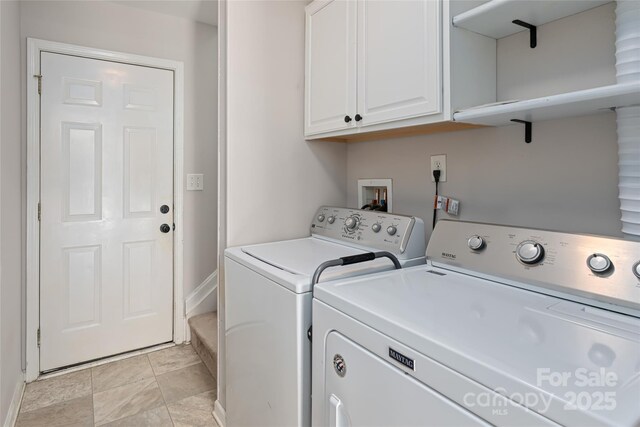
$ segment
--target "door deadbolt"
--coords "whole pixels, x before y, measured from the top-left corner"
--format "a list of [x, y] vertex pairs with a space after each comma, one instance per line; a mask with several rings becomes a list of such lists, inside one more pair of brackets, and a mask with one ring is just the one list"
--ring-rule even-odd
[[160, 208], [160, 212], [163, 214], [167, 214], [168, 213], [170, 209], [168, 205], [162, 205]]

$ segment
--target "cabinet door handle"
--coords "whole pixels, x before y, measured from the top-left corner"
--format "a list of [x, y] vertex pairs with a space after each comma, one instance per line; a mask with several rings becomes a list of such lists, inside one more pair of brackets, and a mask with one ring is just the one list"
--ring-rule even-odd
[[355, 117], [355, 121], [357, 122], [361, 121], [363, 117], [360, 114], [356, 114]]
[[344, 118], [345, 123], [348, 123], [352, 121], [350, 120], [352, 120], [350, 116], [346, 115]]

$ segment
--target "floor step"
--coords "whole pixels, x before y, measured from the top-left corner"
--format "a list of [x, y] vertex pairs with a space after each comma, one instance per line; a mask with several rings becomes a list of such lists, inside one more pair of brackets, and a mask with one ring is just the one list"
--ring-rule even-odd
[[191, 332], [191, 344], [201, 358], [211, 374], [215, 379], [217, 376], [217, 350], [218, 344], [217, 321], [217, 312], [211, 312], [198, 315], [191, 318], [188, 321]]

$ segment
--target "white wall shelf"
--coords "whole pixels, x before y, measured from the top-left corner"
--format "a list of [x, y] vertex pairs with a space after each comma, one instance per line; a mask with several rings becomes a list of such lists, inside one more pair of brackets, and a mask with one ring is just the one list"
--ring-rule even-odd
[[528, 0], [493, 0], [453, 17], [453, 25], [462, 28], [496, 39], [505, 37], [527, 29], [512, 23], [513, 20], [520, 20], [532, 25], [537, 26], [584, 11], [611, 2], [611, 0], [580, 0], [562, 1]]
[[620, 107], [634, 105], [640, 105], [640, 84], [636, 82], [618, 84], [525, 100], [508, 103], [475, 107], [454, 113], [453, 117], [455, 121], [481, 125], [498, 126], [512, 124], [513, 119], [531, 122], [592, 114], [605, 112], [614, 107]]

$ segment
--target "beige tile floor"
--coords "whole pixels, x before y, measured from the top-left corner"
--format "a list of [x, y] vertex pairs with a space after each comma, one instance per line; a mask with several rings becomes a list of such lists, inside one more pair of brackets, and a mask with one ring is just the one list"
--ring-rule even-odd
[[170, 348], [30, 383], [26, 388], [16, 426], [102, 426], [216, 426], [212, 413], [216, 396], [216, 382], [193, 349], [189, 344]]

